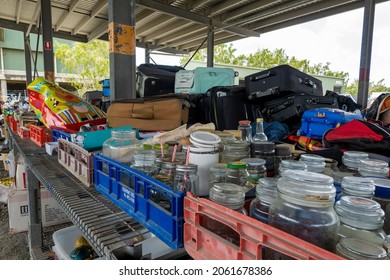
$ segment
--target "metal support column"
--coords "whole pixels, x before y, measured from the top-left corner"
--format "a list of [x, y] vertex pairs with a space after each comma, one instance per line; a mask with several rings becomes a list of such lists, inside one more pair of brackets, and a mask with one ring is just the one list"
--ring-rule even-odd
[[146, 44], [145, 49], [145, 63], [149, 64], [150, 62], [150, 49], [148, 45], [149, 44]]
[[214, 29], [211, 25], [208, 29], [208, 33], [207, 48], [207, 67], [214, 67]]
[[30, 248], [37, 247], [42, 247], [43, 242], [42, 237], [42, 233], [41, 210], [41, 198], [39, 181], [33, 173], [28, 165], [26, 165], [26, 183], [28, 191], [28, 202], [29, 224], [29, 236]]
[[26, 88], [32, 81], [32, 67], [31, 60], [30, 41], [30, 36], [25, 34], [27, 33], [25, 31], [24, 34], [24, 44], [25, 62], [26, 80]]
[[55, 78], [54, 71], [54, 65], [53, 42], [52, 20], [51, 5], [51, 0], [41, 0], [41, 15], [42, 29], [43, 47], [44, 69], [44, 75], [47, 80], [54, 82]]
[[375, 11], [375, 0], [365, 0], [364, 16], [363, 25], [362, 39], [361, 52], [360, 64], [359, 81], [357, 102], [361, 105], [364, 110], [367, 106], [367, 102], [369, 86], [370, 71], [371, 59], [372, 46]]
[[110, 68], [110, 95], [112, 101], [121, 98], [136, 98], [136, 58], [135, 54], [136, 50], [135, 27], [135, 0], [109, 0], [108, 12], [109, 26], [108, 24], [109, 36]]

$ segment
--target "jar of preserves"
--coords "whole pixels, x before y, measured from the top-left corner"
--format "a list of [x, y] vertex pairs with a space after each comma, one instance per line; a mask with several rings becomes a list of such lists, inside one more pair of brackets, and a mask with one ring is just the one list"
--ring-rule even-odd
[[307, 165], [307, 171], [313, 172], [320, 173], [324, 172], [326, 164], [325, 162], [325, 158], [321, 156], [314, 154], [302, 154], [299, 160], [303, 162]]
[[254, 188], [257, 186], [259, 179], [264, 178], [267, 176], [267, 171], [265, 166], [266, 162], [265, 160], [258, 158], [245, 158], [247, 159], [242, 159], [241, 161], [246, 163], [247, 165], [247, 170], [249, 175], [247, 178], [247, 182], [246, 184], [248, 188]]
[[277, 195], [277, 178], [260, 178], [258, 184], [256, 187], [256, 197], [251, 201], [250, 206], [250, 216], [264, 223], [268, 224], [268, 220], [269, 210], [270, 205]]
[[342, 178], [341, 183], [341, 191], [339, 195], [339, 199], [342, 196], [347, 195], [354, 196], [363, 197], [371, 199], [374, 195], [375, 187], [373, 180], [369, 178], [359, 177], [349, 176], [347, 176]]
[[388, 259], [386, 250], [383, 247], [361, 239], [349, 237], [345, 237], [347, 238], [342, 238], [336, 246], [336, 254], [349, 260], [386, 260]]
[[119, 162], [124, 163], [130, 165], [132, 162], [134, 152], [137, 150], [143, 149], [141, 142], [136, 138], [136, 132], [133, 130], [111, 130], [111, 138], [107, 139], [103, 144], [103, 155], [113, 159]]
[[[338, 216], [333, 207], [335, 199], [335, 189], [332, 178], [323, 174], [298, 170], [286, 170], [277, 182], [277, 187], [278, 191], [276, 199], [271, 203], [269, 211], [269, 225], [279, 229], [333, 253], [337, 242], [337, 233], [340, 222]], [[266, 258], [275, 259], [290, 259], [284, 255], [269, 249]]]
[[385, 161], [381, 160], [369, 159], [364, 159], [366, 160], [361, 160], [358, 168], [358, 172], [360, 176], [367, 177], [379, 177], [384, 178], [388, 177], [389, 171], [388, 163]]
[[382, 228], [383, 227], [384, 213], [379, 204], [373, 200], [367, 198], [352, 196], [342, 196], [339, 201], [336, 202], [335, 208], [340, 220], [340, 225], [338, 233], [339, 238], [349, 237], [353, 237], [366, 240], [367, 241], [382, 246], [385, 239], [386, 235]]

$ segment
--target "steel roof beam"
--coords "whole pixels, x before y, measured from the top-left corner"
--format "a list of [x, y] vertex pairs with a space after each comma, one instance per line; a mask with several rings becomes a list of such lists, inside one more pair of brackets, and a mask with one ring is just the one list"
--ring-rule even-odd
[[55, 31], [59, 31], [65, 21], [68, 17], [74, 10], [78, 4], [81, 0], [73, 0], [70, 4], [69, 9], [63, 12], [61, 16], [57, 22], [55, 26]]
[[176, 30], [179, 30], [187, 27], [193, 24], [193, 23], [180, 19], [172, 23], [167, 23], [170, 24], [169, 28], [165, 28], [159, 29], [150, 33], [146, 36], [143, 37], [143, 41], [147, 42], [149, 41], [156, 40], [155, 38], [157, 37], [163, 39], [167, 36], [171, 34], [174, 34], [175, 38], [177, 33], [176, 34]]
[[157, 28], [158, 28], [158, 26], [171, 20], [173, 20], [173, 18], [171, 16], [163, 14], [156, 18], [141, 26], [136, 29], [136, 32], [137, 36], [142, 36], [141, 34], [148, 31], [149, 30], [153, 30]]
[[91, 12], [91, 15], [89, 16], [85, 16], [74, 29], [73, 28], [72, 34], [76, 34], [79, 33], [82, 28], [91, 20], [97, 16], [103, 9], [107, 7], [108, 3], [107, 1], [101, 1], [100, 3], [95, 6]]
[[104, 34], [108, 32], [108, 26], [107, 22], [105, 22], [93, 30], [88, 36], [88, 42], [93, 41], [91, 40], [97, 39], [104, 35]]
[[[212, 6], [207, 13], [208, 16], [211, 16], [218, 15], [225, 12], [225, 11], [240, 5], [240, 3], [246, 1], [244, 0], [239, 1], [237, 0], [227, 0], [229, 1], [224, 1], [218, 4]], [[257, 1], [258, 5], [260, 5], [262, 4], [258, 2], [260, 1]], [[275, 1], [271, 1], [269, 2], [273, 2]]]
[[230, 20], [232, 20], [236, 18], [244, 16], [244, 15], [256, 12], [258, 10], [266, 8], [267, 6], [271, 6], [272, 4], [276, 4], [281, 1], [265, 0], [263, 1], [256, 1], [253, 3], [244, 6], [240, 8], [229, 13], [223, 15], [223, 19]]
[[260, 34], [244, 28], [236, 26], [228, 26], [224, 23], [186, 10], [151, 0], [136, 0], [137, 4], [148, 8], [157, 10], [163, 13], [182, 18], [209, 26], [210, 25], [215, 27], [219, 29], [223, 29], [227, 31], [244, 37], [247, 36], [253, 36], [257, 37], [261, 35]]
[[[157, 45], [165, 45], [165, 44], [170, 46], [174, 45], [172, 43], [174, 39], [179, 40], [184, 37], [191, 35], [199, 31], [201, 27], [197, 26], [191, 26], [191, 27], [183, 29], [184, 30], [179, 31], [167, 36], [165, 36], [159, 40], [155, 40], [154, 44]], [[202, 27], [202, 30], [206, 30], [206, 27]]]
[[39, 18], [41, 9], [40, 2], [41, 1], [38, 1], [34, 9], [33, 16], [29, 25], [26, 31], [26, 36], [30, 36], [29, 35], [34, 24], [35, 23], [36, 23]]
[[[206, 35], [207, 34], [203, 34], [203, 38], [200, 36], [198, 36], [194, 37], [195, 40], [188, 41], [187, 45], [186, 43], [185, 43], [181, 45], [178, 45], [178, 49], [185, 50], [189, 51], [190, 49], [194, 48], [194, 49], [198, 47], [203, 41]], [[215, 45], [219, 44], [218, 41], [224, 38], [232, 36], [231, 35], [231, 34], [226, 32], [222, 32], [218, 34], [215, 34], [214, 37]], [[197, 39], [198, 38], [200, 39]]]
[[16, 6], [16, 23], [18, 24], [20, 22], [20, 18], [22, 6], [23, 4], [23, 0], [18, 0]]

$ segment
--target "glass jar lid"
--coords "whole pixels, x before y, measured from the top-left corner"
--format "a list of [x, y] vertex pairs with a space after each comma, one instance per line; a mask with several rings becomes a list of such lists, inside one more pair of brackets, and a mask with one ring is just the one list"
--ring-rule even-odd
[[336, 193], [336, 189], [333, 184], [333, 178], [323, 174], [299, 170], [285, 170], [277, 182], [277, 187], [279, 194], [287, 200], [292, 201], [295, 203], [314, 206], [328, 206], [333, 204]]
[[277, 179], [275, 178], [260, 178], [256, 187], [256, 196], [259, 200], [264, 201], [270, 203], [277, 197]]
[[186, 164], [188, 165], [183, 164], [180, 164], [176, 165], [176, 171], [185, 172], [192, 172], [196, 173], [198, 168], [198, 166], [194, 164]]
[[258, 158], [247, 158], [240, 160], [245, 163], [249, 166], [265, 166], [266, 162], [264, 159]]
[[210, 200], [211, 200], [232, 209], [238, 209], [242, 207], [245, 199], [245, 193], [242, 188], [242, 187], [236, 184], [230, 183], [215, 183], [210, 190], [209, 195]]
[[176, 167], [179, 162], [163, 161], [162, 161], [161, 165], [161, 169], [175, 169]]
[[351, 226], [364, 229], [376, 229], [382, 227], [384, 220], [384, 212], [381, 208], [380, 204], [373, 200], [368, 198], [346, 195], [348, 196], [342, 196], [339, 201], [336, 202], [335, 206], [335, 210], [339, 217], [340, 221]]
[[386, 259], [387, 253], [384, 248], [372, 243], [362, 239], [355, 238], [349, 237], [345, 237], [347, 238], [342, 238], [336, 246], [336, 249], [340, 255], [348, 259], [355, 260], [367, 260], [371, 259], [375, 260]]
[[243, 169], [247, 168], [247, 164], [245, 162], [239, 161], [235, 161], [237, 162], [232, 162], [227, 164], [227, 168], [232, 169]]
[[342, 178], [341, 183], [341, 189], [348, 193], [348, 194], [358, 196], [369, 196], [374, 194], [375, 188], [374, 182], [372, 179], [363, 177], [346, 176]]

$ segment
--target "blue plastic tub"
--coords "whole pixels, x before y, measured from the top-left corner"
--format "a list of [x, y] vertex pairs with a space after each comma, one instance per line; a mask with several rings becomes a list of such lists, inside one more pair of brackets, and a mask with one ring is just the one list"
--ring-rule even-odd
[[183, 248], [183, 226], [184, 222], [183, 211], [185, 192], [175, 192], [172, 188], [153, 178], [128, 166], [106, 157], [98, 154], [94, 158], [94, 183], [97, 190], [103, 194], [142, 225], [148, 229], [169, 246], [174, 249]]
[[105, 79], [99, 82], [102, 84], [103, 88], [103, 96], [108, 97], [110, 96], [110, 79]]

